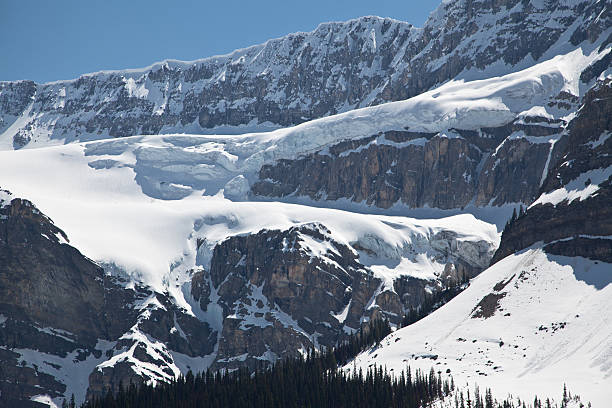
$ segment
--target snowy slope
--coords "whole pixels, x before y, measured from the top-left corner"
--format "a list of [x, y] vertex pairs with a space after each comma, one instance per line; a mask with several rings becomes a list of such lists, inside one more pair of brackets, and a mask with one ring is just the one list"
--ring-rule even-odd
[[[477, 384], [482, 388], [491, 387], [498, 397], [504, 397], [508, 393], [532, 400], [534, 396], [559, 396], [565, 383], [572, 392], [580, 395], [596, 407], [607, 407], [612, 399], [612, 391], [609, 386], [612, 373], [612, 319], [608, 311], [612, 308], [612, 265], [587, 259], [548, 255], [537, 247], [507, 257], [473, 279], [468, 289], [441, 308], [417, 323], [397, 331], [383, 340], [381, 347], [361, 354], [354, 364], [365, 369], [371, 364], [384, 365], [390, 370], [401, 370], [407, 367], [440, 370], [445, 376], [448, 369], [457, 384]], [[353, 362], [346, 369], [353, 369]]]
[[[494, 127], [506, 124], [522, 113], [542, 116], [550, 119], [562, 118], [569, 114], [568, 110], [550, 104], [562, 91], [579, 97], [586, 90], [579, 80], [581, 72], [594, 61], [610, 52], [610, 45], [600, 50], [595, 45], [575, 49], [519, 71], [490, 79], [469, 81], [459, 80], [451, 81], [435, 89], [406, 100], [356, 110], [333, 116], [312, 121], [293, 127], [265, 133], [234, 136], [209, 136], [210, 140], [224, 145], [229, 152], [235, 155], [252, 155], [257, 151], [262, 151], [249, 160], [250, 165], [261, 165], [262, 161], [290, 157], [307, 152], [338, 140], [368, 136], [382, 131], [408, 129], [412, 131], [437, 132], [452, 128], [467, 129], [476, 129], [480, 127]], [[28, 148], [62, 144], [73, 140], [69, 138], [59, 138], [43, 132], [35, 138]], [[0, 150], [13, 150], [12, 129], [0, 134]]]
[[[558, 118], [569, 113], [545, 103], [563, 90], [578, 96], [583, 92], [578, 78], [583, 68], [607, 51], [609, 47], [603, 51], [578, 49], [519, 72], [492, 79], [468, 82], [450, 82], [434, 90], [407, 100], [361, 109], [271, 132], [231, 136], [200, 136], [192, 135], [142, 136], [52, 147], [0, 152], [0, 171], [3, 187], [34, 202], [72, 237], [74, 244], [90, 257], [101, 262], [112, 264], [161, 290], [165, 287], [172, 272], [182, 276], [196, 264], [194, 230], [199, 230], [208, 213], [212, 224], [230, 224], [226, 231], [213, 234], [212, 244], [234, 233], [252, 232], [262, 228], [286, 228], [295, 223], [316, 221], [335, 222], [343, 218], [332, 211], [280, 204], [248, 202], [248, 189], [261, 165], [283, 158], [294, 158], [343, 140], [361, 138], [387, 130], [408, 128], [417, 131], [443, 132], [451, 128], [471, 129], [503, 125], [538, 105], [542, 115]], [[350, 229], [362, 219], [372, 219], [368, 234], [382, 223], [381, 219], [348, 213], [338, 231]], [[474, 229], [478, 239], [497, 245], [497, 239], [489, 227], [483, 225]], [[375, 232], [396, 247], [393, 229], [387, 226], [386, 232]], [[243, 215], [269, 213], [268, 219]], [[223, 192], [234, 201], [224, 201]], [[210, 231], [204, 229], [201, 235], [209, 235]], [[353, 233], [346, 241], [356, 238]]]
[[344, 22], [326, 23], [309, 33], [295, 33], [222, 56], [216, 56], [190, 62], [164, 61], [142, 69], [101, 72], [85, 75], [73, 80], [39, 84], [30, 81], [0, 82], [0, 132], [5, 145], [15, 148], [45, 144], [50, 139], [60, 143], [147, 134], [190, 133], [237, 133], [283, 127], [354, 109], [412, 97], [452, 79], [485, 79], [517, 71], [577, 48], [592, 49], [600, 45], [609, 34], [610, 8], [606, 1], [582, 0], [525, 1], [506, 0], [498, 2], [443, 2], [422, 29], [400, 21], [369, 16]]
[[[162, 143], [161, 137], [152, 136], [144, 138], [131, 138], [116, 142], [102, 142], [110, 146], [131, 141], [128, 149], [118, 155], [89, 156], [85, 155], [91, 145], [73, 145], [0, 153], [0, 171], [3, 176], [3, 186], [19, 196], [30, 199], [66, 231], [73, 244], [94, 260], [115, 266], [159, 291], [165, 291], [171, 276], [180, 275], [182, 284], [188, 277], [187, 271], [199, 264], [208, 267], [203, 247], [196, 261], [196, 240], [201, 237], [206, 239], [209, 251], [217, 243], [232, 235], [256, 232], [262, 229], [285, 229], [301, 223], [322, 222], [333, 231], [335, 239], [349, 244], [367, 236], [378, 237], [392, 249], [397, 247], [400, 252], [414, 240], [425, 239], [443, 230], [456, 232], [460, 240], [486, 243], [490, 250], [498, 246], [499, 238], [495, 226], [477, 220], [471, 215], [460, 215], [438, 220], [416, 220], [403, 217], [390, 217], [272, 202], [231, 201], [218, 194], [214, 196], [202, 196], [202, 190], [197, 190], [180, 200], [165, 200], [149, 197], [138, 184], [138, 171], [150, 171], [144, 175], [156, 176], [152, 169], [141, 170], [136, 166], [132, 168], [134, 157], [150, 149], [163, 151], [172, 158], [173, 147], [166, 150], [155, 143]], [[110, 168], [91, 168], [91, 163], [98, 163], [102, 160], [115, 160]], [[191, 166], [196, 166], [200, 156], [196, 155], [190, 166], [174, 165], [188, 174]], [[173, 140], [188, 143], [198, 138], [177, 136]], [[176, 154], [183, 154], [190, 148], [181, 149]], [[435, 268], [438, 274], [443, 265]]]
[[[435, 90], [407, 100], [354, 111], [267, 133], [232, 136], [141, 136], [53, 147], [0, 152], [0, 171], [3, 187], [31, 200], [67, 231], [77, 246], [93, 259], [116, 264], [122, 269], [138, 274], [154, 275], [155, 287], [159, 289], [164, 275], [170, 272], [170, 265], [194, 266], [194, 242], [188, 240], [195, 221], [209, 212], [219, 214], [219, 208], [237, 208], [237, 213], [259, 207], [273, 213], [286, 213], [290, 220], [297, 214], [320, 214], [300, 217], [295, 222], [319, 221], [330, 218], [330, 211], [277, 204], [248, 204], [248, 189], [261, 165], [283, 158], [293, 158], [346, 139], [366, 137], [381, 131], [406, 128], [417, 131], [442, 132], [452, 127], [466, 129], [498, 126], [508, 122], [535, 105], [540, 105], [552, 117], [567, 114], [545, 105], [546, 101], [564, 90], [579, 95], [578, 77], [580, 70], [599, 54], [595, 51], [586, 56], [580, 49], [520, 72], [493, 79], [469, 82], [451, 82]], [[240, 233], [268, 227], [288, 227], [273, 214], [269, 220], [239, 229]], [[224, 203], [221, 190], [227, 190], [234, 203]], [[488, 236], [489, 243], [496, 241]]]

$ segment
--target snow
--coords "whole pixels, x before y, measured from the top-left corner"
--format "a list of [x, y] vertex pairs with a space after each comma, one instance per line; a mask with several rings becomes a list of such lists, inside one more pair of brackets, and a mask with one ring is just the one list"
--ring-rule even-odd
[[48, 395], [36, 395], [32, 397], [31, 396], [30, 400], [36, 402], [48, 405], [51, 408], [58, 408], [61, 406], [57, 404], [53, 401], [53, 399]]
[[[345, 368], [350, 371], [354, 365], [366, 369], [372, 362], [399, 371], [410, 365], [411, 369], [421, 368], [427, 372], [432, 367], [445, 373], [448, 368], [456, 383], [478, 384], [481, 388], [491, 387], [497, 397], [504, 397], [508, 393], [530, 400], [536, 395], [543, 397], [560, 395], [564, 382], [571, 391], [592, 402], [594, 407], [605, 407], [612, 398], [609, 379], [612, 374], [612, 320], [606, 311], [612, 307], [612, 265], [579, 257], [571, 258], [545, 254], [541, 249], [533, 248], [505, 258], [479, 275], [464, 292], [421, 321], [395, 332], [382, 341], [380, 348], [362, 353]], [[476, 306], [488, 293], [506, 293], [499, 301], [499, 309], [490, 317], [475, 317]], [[505, 287], [499, 288], [501, 282], [507, 283]]]
[[[437, 88], [407, 100], [354, 110], [337, 115], [315, 120], [290, 128], [258, 134], [245, 134], [233, 138], [226, 136], [211, 136], [211, 140], [222, 140], [227, 152], [239, 143], [244, 147], [260, 147], [259, 152], [251, 151], [251, 160], [245, 164], [256, 164], [321, 148], [344, 139], [369, 136], [385, 130], [408, 130], [430, 132], [444, 132], [451, 128], [472, 129], [501, 126], [509, 122], [522, 113], [538, 105], [547, 111], [546, 116], [558, 117], [567, 114], [547, 105], [548, 101], [564, 90], [580, 96], [579, 77], [581, 70], [600, 55], [596, 50], [589, 51], [579, 48], [520, 71], [492, 78], [467, 82], [463, 80], [452, 80]], [[81, 137], [77, 134], [70, 135], [55, 135], [41, 122], [32, 132], [33, 141], [26, 148], [68, 142]], [[13, 149], [12, 138], [16, 131], [29, 123], [29, 113], [24, 112], [21, 118], [0, 135], [0, 149]], [[147, 95], [146, 81], [126, 76], [123, 79], [127, 93], [141, 99]], [[103, 138], [105, 134], [99, 135], [88, 135], [89, 140]], [[48, 117], [44, 123], [55, 123], [56, 117]], [[187, 128], [177, 128], [179, 132]]]
[[[71, 243], [89, 257], [102, 264], [112, 265], [122, 273], [160, 292], [168, 290], [186, 310], [192, 309], [181, 288], [190, 279], [188, 271], [200, 266], [207, 267], [214, 245], [232, 235], [256, 232], [262, 229], [286, 229], [306, 223], [321, 222], [329, 228], [335, 240], [348, 245], [369, 236], [378, 237], [390, 250], [384, 250], [372, 264], [389, 264], [385, 259], [396, 251], [393, 259], [400, 260], [413, 242], [423, 242], [422, 251], [427, 257], [410, 260], [414, 264], [404, 263], [394, 274], [412, 273], [433, 276], [440, 272], [441, 265], [428, 261], [428, 257], [439, 256], [438, 252], [427, 248], [427, 240], [435, 241], [436, 234], [442, 231], [453, 231], [458, 241], [484, 242], [485, 254], [497, 245], [499, 238], [496, 228], [469, 215], [456, 215], [436, 220], [419, 220], [398, 216], [367, 214], [288, 203], [244, 201], [246, 187], [227, 190], [241, 192], [240, 202], [223, 198], [222, 188], [248, 182], [243, 166], [253, 157], [244, 155], [260, 148], [251, 138], [222, 137], [215, 140], [205, 136], [178, 136], [140, 136], [107, 141], [0, 152], [0, 172], [3, 176], [3, 186], [18, 196], [29, 199], [67, 233]], [[197, 238], [206, 238], [206, 243], [197, 251]], [[103, 166], [89, 166], [100, 160], [110, 160]], [[225, 151], [227, 141], [232, 140], [231, 152]], [[275, 139], [270, 148], [281, 145], [282, 140]], [[470, 249], [459, 249], [469, 255]]]
[[250, 188], [248, 181], [243, 175], [238, 175], [225, 184], [223, 192], [225, 197], [235, 200], [243, 200], [247, 199]]
[[607, 131], [602, 133], [596, 141], [591, 141], [587, 143], [585, 143], [593, 149], [605, 144], [606, 142], [612, 134], [612, 132]]
[[[58, 356], [30, 349], [21, 349], [15, 348], [10, 350], [20, 354], [19, 361], [29, 367], [35, 367], [38, 371], [46, 373], [53, 376], [60, 382], [66, 385], [66, 392], [63, 394], [69, 397], [74, 393], [77, 404], [81, 403], [85, 400], [85, 396], [89, 381], [89, 375], [98, 364], [106, 358], [105, 353], [114, 347], [115, 343], [102, 340], [98, 340], [95, 348], [101, 351], [101, 356], [97, 359], [92, 353], [82, 362], [78, 357], [80, 350], [76, 350], [63, 357]], [[47, 402], [50, 397], [41, 395], [34, 397], [41, 402], [43, 398]], [[57, 398], [52, 401], [60, 407], [63, 398]]]
[[337, 319], [339, 323], [344, 323], [348, 315], [348, 312], [352, 303], [352, 298], [349, 302], [340, 313], [336, 314], [334, 314], [332, 310], [330, 313], [333, 317]]
[[575, 179], [571, 181], [561, 188], [542, 194], [530, 207], [538, 205], [551, 204], [556, 205], [562, 202], [569, 204], [576, 199], [582, 201], [594, 195], [599, 189], [599, 185], [610, 178], [612, 175], [612, 166], [608, 167], [591, 170], [581, 174]]
[[13, 198], [13, 196], [11, 192], [4, 190], [0, 189], [0, 209], [1, 209], [9, 205]]
[[554, 137], [548, 138], [547, 142], [550, 144], [549, 153], [543, 170], [539, 185], [542, 186], [547, 176], [551, 158], [552, 156], [555, 143], [561, 138], [561, 135], [556, 136], [558, 137]]
[[[357, 148], [344, 151], [340, 153], [339, 157], [344, 157], [349, 155], [352, 153], [356, 153], [360, 152], [369, 148], [373, 145], [383, 145], [395, 147], [399, 149], [412, 145], [419, 146], [424, 146], [428, 140], [425, 138], [418, 138], [404, 142], [400, 142], [400, 143], [389, 140], [383, 135], [378, 137], [372, 141], [368, 143]], [[442, 134], [439, 135], [442, 136]]]
[[[196, 357], [192, 358], [179, 353], [174, 354], [169, 351], [164, 343], [160, 342], [139, 330], [136, 324], [131, 330], [120, 337], [120, 340], [132, 340], [133, 342], [130, 346], [115, 351], [115, 353], [110, 359], [103, 361], [94, 368], [98, 371], [108, 367], [113, 367], [119, 363], [128, 363], [136, 374], [141, 376], [146, 379], [148, 384], [155, 384], [160, 381], [167, 382], [172, 380], [180, 375], [182, 371], [179, 366], [184, 368], [188, 366], [193, 367], [196, 371], [205, 369], [208, 367], [200, 364], [206, 364], [211, 362], [214, 356]], [[146, 353], [155, 361], [165, 361], [166, 365], [159, 365], [154, 363], [141, 361], [133, 355], [137, 348], [144, 348]], [[175, 319], [175, 323], [178, 331], [185, 337], [177, 324]], [[178, 358], [178, 365], [173, 359], [175, 354]], [[169, 373], [163, 368], [169, 368], [172, 373]]]

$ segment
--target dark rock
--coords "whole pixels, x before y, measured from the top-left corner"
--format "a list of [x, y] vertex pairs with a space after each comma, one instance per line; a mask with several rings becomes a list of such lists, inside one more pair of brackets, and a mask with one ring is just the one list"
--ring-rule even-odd
[[[541, 241], [546, 244], [545, 249], [556, 254], [579, 255], [594, 259], [606, 260], [612, 258], [612, 249], [606, 240], [592, 238], [612, 236], [612, 180], [608, 179], [599, 184], [597, 192], [585, 199], [563, 200], [555, 204], [545, 202], [531, 207], [520, 217], [504, 230], [500, 246], [492, 260], [493, 264], [506, 256]], [[605, 138], [606, 132], [612, 131], [612, 83], [609, 79], [597, 83], [586, 94], [577, 116], [568, 125], [568, 134], [557, 143], [551, 157], [551, 165], [539, 193], [549, 193], [566, 185], [588, 171], [609, 168], [612, 164], [612, 139], [608, 138], [599, 143], [600, 138]], [[552, 242], [571, 238], [571, 242]]]
[[[16, 197], [8, 203], [0, 201], [0, 391], [3, 401], [17, 401], [14, 406], [27, 406], [30, 397], [43, 393], [55, 398], [63, 397], [68, 398], [66, 384], [51, 374], [71, 369], [70, 364], [92, 359], [103, 361], [134, 347], [133, 359], [95, 370], [90, 374], [89, 396], [100, 395], [108, 389], [116, 392], [121, 382], [125, 387], [132, 381], [138, 384], [151, 378], [139, 374], [134, 364], [154, 362], [165, 375], [164, 379], [173, 378], [175, 374], [170, 367], [174, 363], [170, 350], [192, 357], [201, 357], [213, 353], [217, 337], [207, 324], [200, 321], [175, 305], [166, 294], [157, 294], [136, 284], [134, 289], [126, 289], [120, 279], [106, 274], [104, 270], [67, 243], [68, 237], [30, 202]], [[156, 350], [156, 355], [165, 355], [162, 360], [148, 353], [148, 345], [132, 337], [121, 338], [124, 334], [136, 331], [145, 337], [147, 342], [163, 342], [165, 348]], [[39, 356], [47, 367], [39, 367], [21, 356], [22, 350]], [[99, 344], [100, 339], [116, 346], [104, 353]], [[155, 298], [149, 307], [139, 308], [143, 301]], [[53, 363], [53, 358], [67, 359], [61, 364]]]
[[[551, 148], [548, 136], [560, 133], [562, 124], [543, 125], [524, 122], [528, 117], [498, 128], [484, 128], [479, 131], [453, 130], [451, 136], [406, 132], [390, 132], [357, 140], [342, 142], [330, 147], [325, 151], [313, 153], [294, 160], [280, 160], [274, 164], [261, 166], [259, 180], [251, 188], [255, 195], [271, 197], [306, 196], [316, 200], [335, 200], [343, 198], [384, 208], [400, 203], [416, 208], [428, 206], [442, 209], [461, 208], [471, 204], [482, 206], [521, 202], [530, 203], [536, 198]], [[509, 137], [515, 132], [521, 132], [543, 140], [530, 140], [524, 137]]]

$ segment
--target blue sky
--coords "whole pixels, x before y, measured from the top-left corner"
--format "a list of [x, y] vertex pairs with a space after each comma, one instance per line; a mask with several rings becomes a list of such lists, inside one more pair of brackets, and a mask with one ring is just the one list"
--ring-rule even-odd
[[345, 20], [365, 15], [377, 15], [407, 21], [417, 26], [422, 26], [430, 12], [439, 4], [440, 0], [361, 0], [255, 1], [206, 1], [184, 0], [167, 1], [115, 0], [0, 0], [0, 80], [30, 79], [40, 82], [74, 78], [84, 73], [107, 69], [138, 68], [165, 59], [191, 60], [217, 54], [222, 54], [292, 32], [313, 30], [320, 22]]

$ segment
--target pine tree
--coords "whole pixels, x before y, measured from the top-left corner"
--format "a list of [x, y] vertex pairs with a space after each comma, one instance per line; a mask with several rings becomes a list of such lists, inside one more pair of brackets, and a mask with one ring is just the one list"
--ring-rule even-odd
[[485, 404], [485, 408], [494, 408], [494, 404], [491, 389], [489, 388], [486, 389]]

